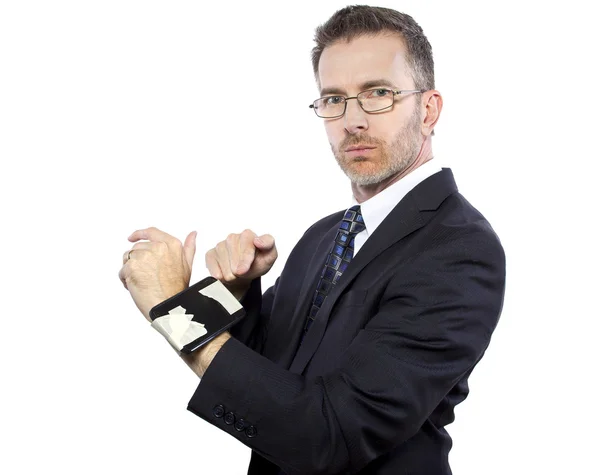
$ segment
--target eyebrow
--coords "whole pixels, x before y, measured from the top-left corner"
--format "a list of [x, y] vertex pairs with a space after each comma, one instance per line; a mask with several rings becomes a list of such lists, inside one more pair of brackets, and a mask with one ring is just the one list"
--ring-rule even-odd
[[[379, 86], [384, 86], [394, 88], [395, 86], [392, 82], [385, 79], [379, 79], [375, 80], [371, 80], [361, 83], [358, 88], [362, 91]], [[333, 87], [328, 88], [323, 88], [320, 92], [321, 96], [333, 94], [345, 95], [347, 92], [339, 88]]]

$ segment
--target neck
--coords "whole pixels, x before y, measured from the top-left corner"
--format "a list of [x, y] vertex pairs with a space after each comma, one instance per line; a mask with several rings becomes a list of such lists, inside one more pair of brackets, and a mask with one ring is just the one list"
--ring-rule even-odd
[[402, 178], [410, 173], [420, 166], [433, 158], [431, 142], [431, 136], [428, 136], [424, 141], [418, 154], [411, 164], [404, 169], [390, 176], [384, 180], [378, 183], [370, 185], [359, 185], [355, 183], [351, 183], [351, 186], [354, 197], [359, 204], [369, 199], [398, 181]]

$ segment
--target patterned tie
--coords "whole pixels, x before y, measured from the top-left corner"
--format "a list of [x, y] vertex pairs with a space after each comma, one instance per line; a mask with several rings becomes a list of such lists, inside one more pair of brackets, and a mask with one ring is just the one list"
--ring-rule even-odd
[[363, 218], [361, 214], [359, 205], [355, 205], [348, 210], [343, 218], [334, 242], [333, 247], [328, 256], [313, 298], [313, 302], [306, 321], [302, 337], [302, 341], [315, 318], [317, 313], [324, 301], [330, 290], [339, 280], [341, 276], [346, 269], [354, 254], [354, 236], [365, 229]]

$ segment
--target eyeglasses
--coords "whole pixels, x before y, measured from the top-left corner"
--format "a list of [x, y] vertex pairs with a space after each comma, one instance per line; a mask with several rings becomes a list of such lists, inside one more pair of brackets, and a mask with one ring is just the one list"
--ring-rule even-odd
[[356, 99], [363, 110], [368, 113], [381, 111], [393, 106], [395, 95], [405, 94], [420, 93], [426, 92], [426, 90], [394, 90], [386, 88], [377, 88], [360, 92], [357, 96], [351, 97], [346, 97], [338, 95], [322, 97], [314, 101], [309, 107], [313, 109], [318, 117], [325, 118], [335, 118], [343, 116], [345, 113], [348, 99]]

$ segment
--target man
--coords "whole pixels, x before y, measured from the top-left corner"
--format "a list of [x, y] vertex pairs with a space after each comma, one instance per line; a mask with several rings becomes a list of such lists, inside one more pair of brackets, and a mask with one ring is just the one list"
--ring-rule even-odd
[[[321, 97], [310, 106], [323, 121], [335, 158], [352, 183], [353, 206], [322, 219], [308, 229], [292, 251], [279, 278], [263, 295], [260, 280], [278, 256], [272, 236], [256, 236], [251, 230], [233, 234], [206, 254], [207, 267], [241, 302], [248, 314], [242, 322], [184, 360], [202, 378], [187, 408], [252, 448], [250, 474], [451, 474], [447, 458], [452, 442], [444, 427], [454, 420], [454, 407], [468, 396], [467, 378], [485, 352], [502, 309], [505, 280], [505, 256], [500, 241], [485, 218], [458, 192], [450, 168], [440, 168], [433, 158], [431, 138], [442, 108], [442, 96], [434, 88], [432, 50], [422, 31], [410, 16], [382, 8], [355, 6], [342, 9], [317, 30], [313, 64]], [[125, 254], [120, 276], [146, 318], [151, 307], [188, 286], [195, 246], [192, 232], [183, 243], [155, 228], [137, 231], [129, 238], [133, 242], [146, 238]]]

